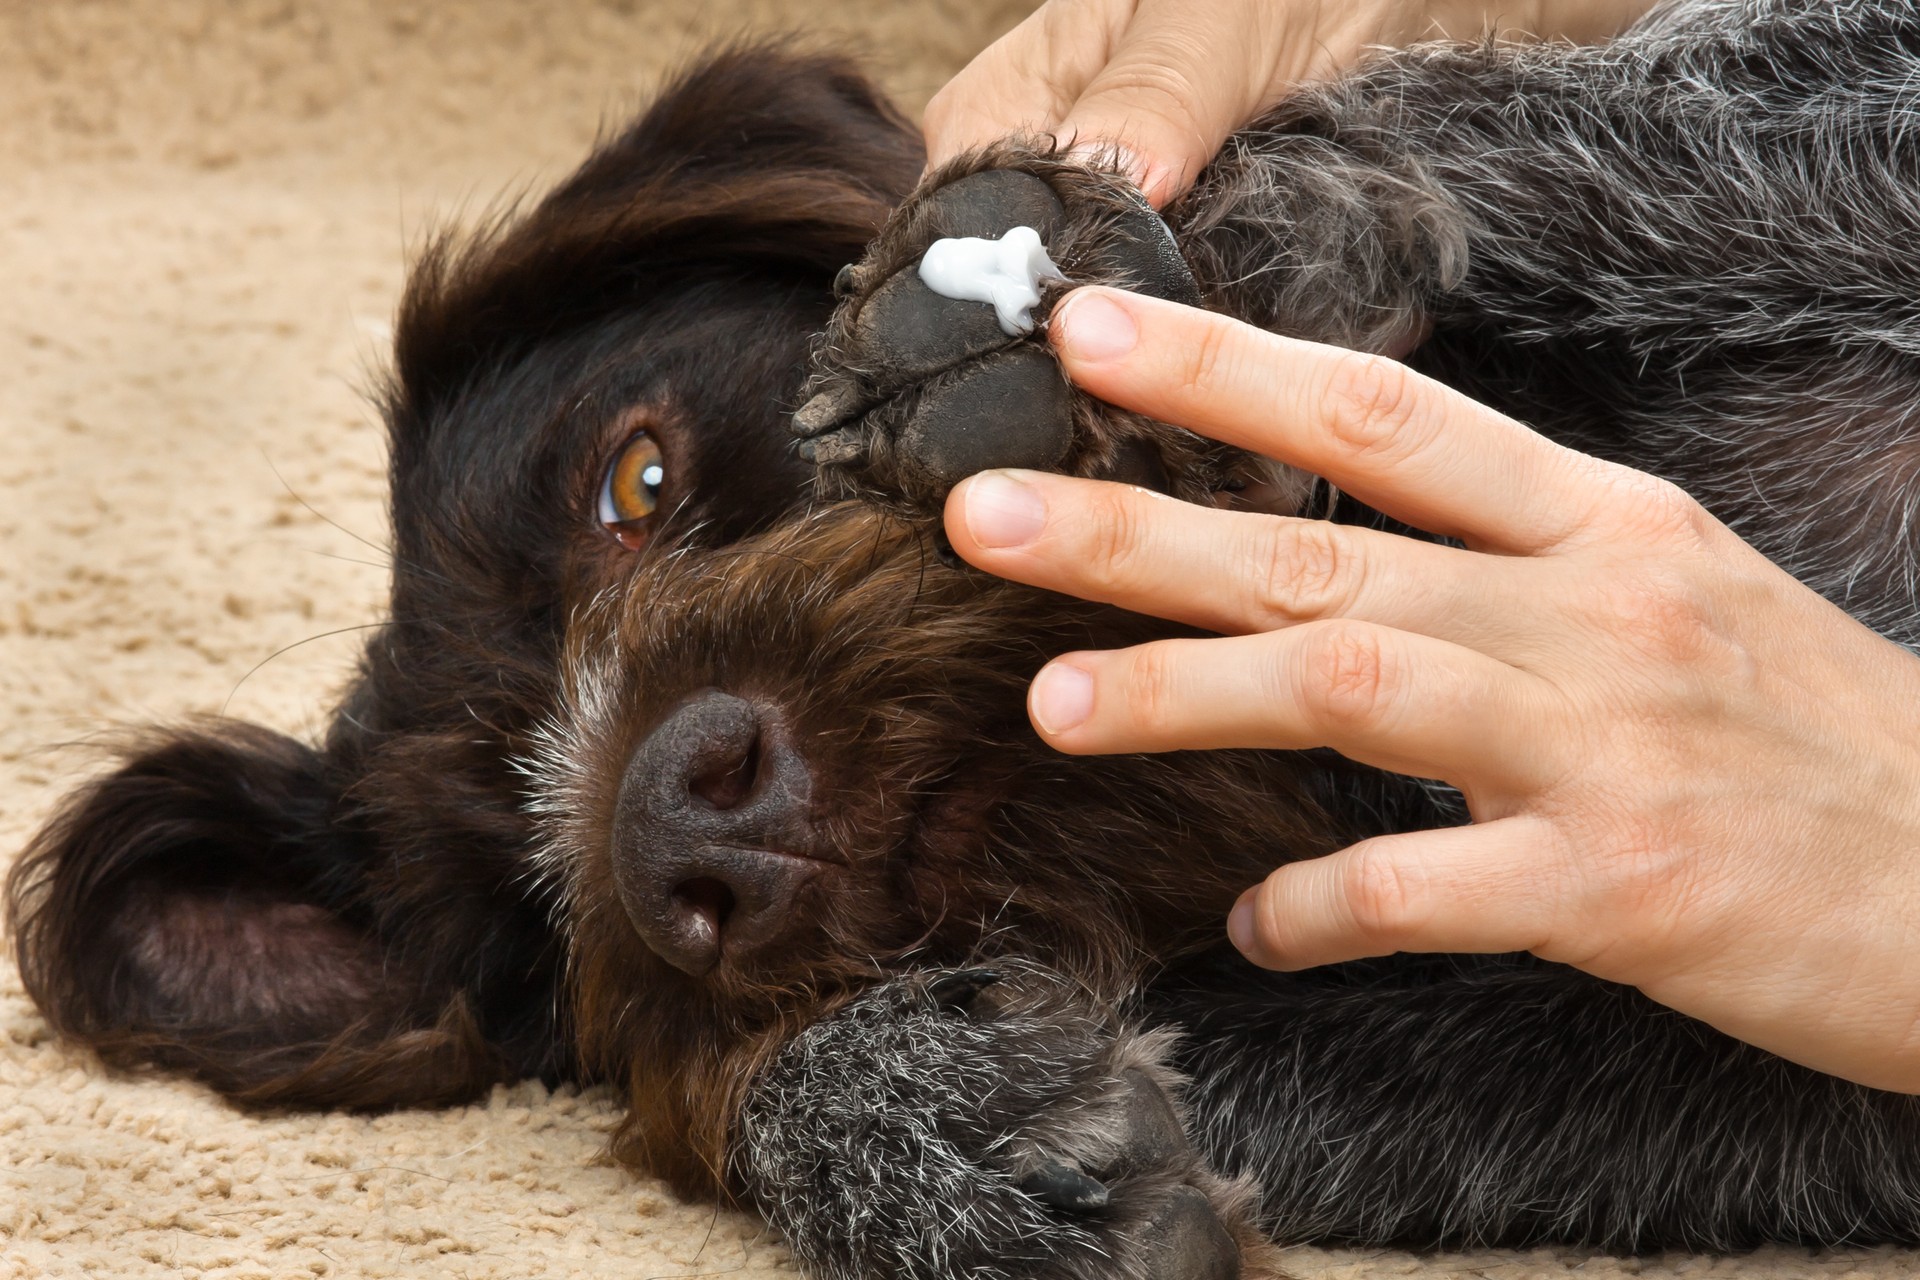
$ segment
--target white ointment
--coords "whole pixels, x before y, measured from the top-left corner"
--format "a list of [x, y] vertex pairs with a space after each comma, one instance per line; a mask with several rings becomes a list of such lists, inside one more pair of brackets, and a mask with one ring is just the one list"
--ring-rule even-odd
[[1030, 310], [1040, 302], [1040, 281], [1047, 279], [1062, 280], [1066, 278], [1049, 257], [1036, 229], [1016, 225], [997, 240], [968, 237], [940, 239], [928, 247], [919, 266], [919, 277], [932, 291], [947, 298], [992, 304], [1001, 329], [1010, 336], [1026, 335], [1034, 328]]

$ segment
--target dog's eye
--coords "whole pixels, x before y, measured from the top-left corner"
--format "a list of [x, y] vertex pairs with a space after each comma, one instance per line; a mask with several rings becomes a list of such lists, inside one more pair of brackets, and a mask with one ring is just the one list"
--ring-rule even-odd
[[648, 432], [641, 431], [632, 436], [615, 455], [604, 478], [598, 502], [597, 514], [601, 523], [628, 548], [637, 550], [646, 540], [649, 522], [659, 507], [661, 490], [665, 477], [664, 456], [656, 440]]

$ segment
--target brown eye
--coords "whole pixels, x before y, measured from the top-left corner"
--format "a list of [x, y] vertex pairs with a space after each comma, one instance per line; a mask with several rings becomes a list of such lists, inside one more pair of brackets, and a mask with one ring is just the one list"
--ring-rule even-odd
[[631, 437], [615, 455], [606, 473], [598, 500], [597, 513], [600, 522], [630, 549], [637, 549], [646, 540], [648, 523], [659, 507], [661, 490], [664, 480], [664, 456], [658, 444], [650, 434], [642, 431]]

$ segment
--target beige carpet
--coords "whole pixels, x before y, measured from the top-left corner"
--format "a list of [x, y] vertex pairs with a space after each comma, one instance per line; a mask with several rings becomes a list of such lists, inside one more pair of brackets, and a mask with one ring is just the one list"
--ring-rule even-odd
[[[1020, 0], [841, 3], [825, 23], [813, 5], [727, 0], [405, 4], [370, 0], [0, 0], [0, 862], [19, 846], [59, 792], [93, 765], [85, 741], [106, 726], [222, 709], [298, 732], [315, 729], [383, 595], [382, 446], [361, 391], [381, 359], [407, 250], [434, 221], [563, 173], [601, 122], [709, 36], [798, 27], [843, 44], [855, 30], [889, 86], [912, 107], [1020, 12]], [[379, 1117], [246, 1117], [181, 1082], [116, 1078], [49, 1038], [9, 967], [0, 967], [0, 1277], [65, 1276], [748, 1277], [793, 1272], [785, 1250], [750, 1221], [687, 1205], [611, 1166], [599, 1153], [613, 1114], [607, 1097], [517, 1086], [463, 1111]], [[1907, 1253], [1626, 1261], [1543, 1254], [1428, 1259], [1299, 1251], [1301, 1273], [1486, 1276], [1748, 1273], [1891, 1276], [1920, 1271]]]

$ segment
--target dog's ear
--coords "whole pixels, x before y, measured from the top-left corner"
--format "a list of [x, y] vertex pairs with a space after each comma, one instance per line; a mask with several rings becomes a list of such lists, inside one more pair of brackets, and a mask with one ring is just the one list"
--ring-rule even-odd
[[503, 218], [470, 237], [444, 236], [429, 245], [412, 270], [397, 321], [389, 416], [398, 445], [431, 428], [444, 406], [482, 370], [498, 372], [537, 345], [707, 281], [753, 279], [817, 301], [823, 323], [838, 268], [856, 258], [921, 172], [923, 152], [917, 131], [845, 59], [799, 55], [780, 45], [759, 44], [713, 54], [666, 87], [643, 114], [601, 144], [578, 170], [524, 215]]
[[470, 1096], [511, 1070], [483, 1035], [466, 996], [431, 978], [430, 957], [396, 944], [377, 929], [363, 847], [339, 822], [340, 795], [323, 756], [292, 740], [250, 725], [222, 724], [146, 739], [113, 771], [75, 794], [26, 851], [7, 879], [8, 915], [22, 979], [54, 1028], [121, 1066], [156, 1065], [192, 1074], [240, 1101], [368, 1108], [446, 1102]]
[[[844, 57], [801, 54], [784, 44], [762, 42], [714, 50], [667, 84], [644, 112], [598, 146], [590, 158], [543, 202], [543, 209], [562, 214], [581, 204], [620, 204], [635, 196], [660, 196], [681, 183], [708, 189], [742, 183], [755, 186], [770, 178], [821, 177], [828, 181], [838, 204], [856, 190], [873, 203], [859, 212], [877, 220], [862, 229], [867, 239], [916, 181], [925, 159], [919, 131]], [[815, 210], [822, 225], [844, 223], [845, 215], [836, 209]]]

